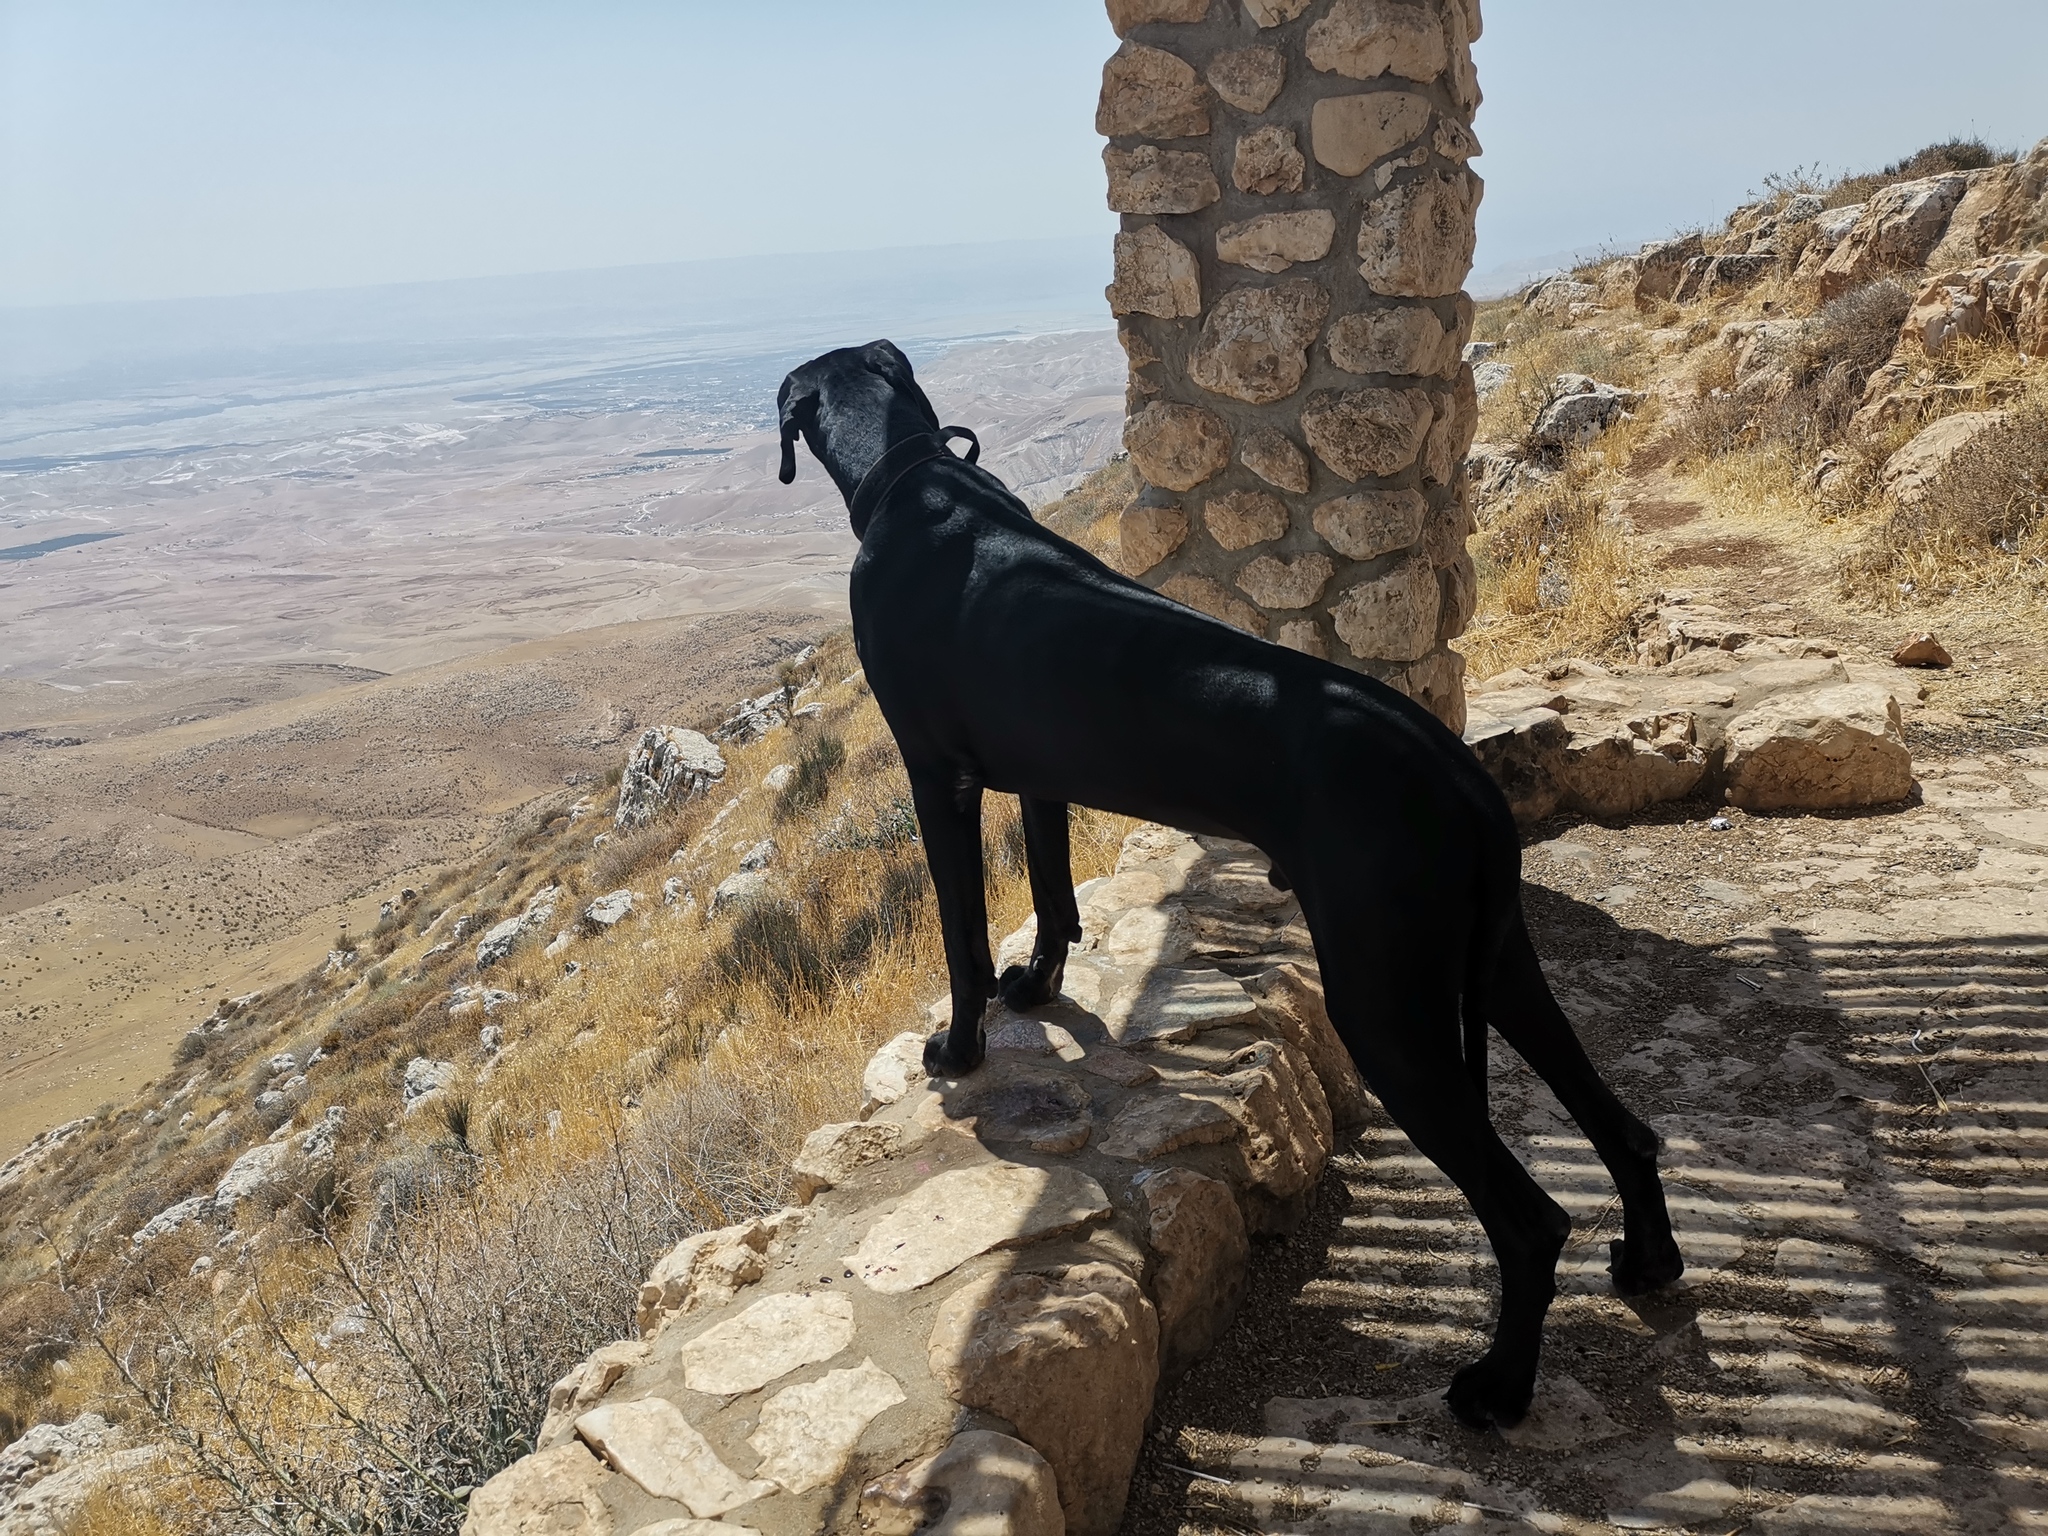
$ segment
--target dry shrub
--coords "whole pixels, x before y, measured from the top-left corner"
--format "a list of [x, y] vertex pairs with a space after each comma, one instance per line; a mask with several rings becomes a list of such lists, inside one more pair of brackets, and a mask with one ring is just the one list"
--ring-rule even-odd
[[1984, 169], [1996, 164], [2009, 163], [2016, 158], [2013, 152], [1994, 149], [1978, 137], [1953, 139], [1928, 145], [1877, 172], [1844, 177], [1824, 192], [1828, 207], [1843, 207], [1862, 202], [1889, 185], [1945, 174]]
[[792, 777], [778, 795], [772, 814], [776, 823], [783, 823], [822, 804], [830, 791], [832, 776], [846, 761], [846, 751], [843, 739], [830, 731], [819, 730], [806, 733], [799, 749]]
[[1932, 594], [1991, 584], [2037, 599], [2048, 593], [2048, 389], [2036, 392], [1961, 449], [1924, 495], [1909, 506], [1894, 506], [1881, 529], [1843, 561], [1843, 585], [1849, 592], [1890, 602], [1919, 593]]
[[1121, 513], [1133, 502], [1142, 487], [1126, 456], [1120, 454], [1065, 496], [1038, 509], [1034, 518], [1042, 525], [1111, 565], [1117, 566], [1118, 526]]
[[597, 850], [589, 865], [589, 889], [601, 893], [621, 888], [642, 868], [666, 858], [679, 839], [680, 833], [674, 815], [659, 815], [644, 827], [626, 833], [614, 833], [604, 847]]

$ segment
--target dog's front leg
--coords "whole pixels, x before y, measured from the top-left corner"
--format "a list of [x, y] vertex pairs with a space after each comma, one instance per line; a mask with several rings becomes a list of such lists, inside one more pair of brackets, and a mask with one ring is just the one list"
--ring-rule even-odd
[[1000, 994], [1007, 1006], [1021, 1011], [1053, 1001], [1061, 992], [1065, 961], [1070, 944], [1078, 942], [1083, 934], [1073, 890], [1069, 837], [1069, 806], [1065, 803], [1020, 797], [1029, 876], [1037, 919], [1037, 936], [1029, 964], [1009, 966], [997, 982]]
[[950, 765], [909, 769], [913, 798], [936, 897], [950, 979], [953, 1014], [949, 1030], [929, 1038], [924, 1051], [924, 1068], [934, 1078], [958, 1078], [974, 1071], [985, 1057], [982, 1014], [995, 993], [994, 963], [989, 949], [981, 838], [981, 787], [957, 776]]

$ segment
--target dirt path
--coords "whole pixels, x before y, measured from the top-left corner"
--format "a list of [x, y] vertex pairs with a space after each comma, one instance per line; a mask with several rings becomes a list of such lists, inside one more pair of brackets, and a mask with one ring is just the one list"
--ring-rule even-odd
[[[1671, 806], [1621, 827], [1564, 819], [1537, 829], [1526, 850], [1527, 903], [1554, 986], [1609, 1078], [1666, 1139], [1667, 1187], [1690, 1271], [1670, 1294], [1628, 1305], [1613, 1297], [1603, 1268], [1619, 1220], [1603, 1170], [1542, 1086], [1503, 1048], [1494, 1063], [1496, 1121], [1574, 1219], [1533, 1417], [1509, 1436], [1463, 1430], [1439, 1401], [1453, 1369], [1482, 1349], [1496, 1297], [1494, 1263], [1462, 1198], [1385, 1122], [1369, 1125], [1327, 1173], [1310, 1226], [1267, 1252], [1238, 1326], [1162, 1406], [1124, 1527], [1129, 1532], [1616, 1531], [2048, 1531], [2048, 1219], [2048, 724], [2031, 719], [2039, 640], [1975, 633], [1907, 718], [1922, 786], [1918, 802], [1872, 815], [1745, 817], [1714, 831], [1706, 804]], [[1670, 585], [1874, 652], [1910, 622], [1845, 613], [1828, 598], [1825, 554], [1719, 516], [1665, 487], [1647, 524]]]

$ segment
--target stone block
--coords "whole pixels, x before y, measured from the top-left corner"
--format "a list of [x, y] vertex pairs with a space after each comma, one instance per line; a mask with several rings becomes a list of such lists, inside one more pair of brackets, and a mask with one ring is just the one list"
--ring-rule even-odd
[[1232, 596], [1211, 578], [1182, 571], [1162, 582], [1158, 589], [1162, 594], [1188, 607], [1263, 638], [1267, 632], [1267, 620], [1256, 608]]
[[1322, 659], [1329, 660], [1329, 646], [1319, 624], [1314, 619], [1297, 619], [1282, 623], [1272, 636], [1276, 644]]
[[1449, 42], [1436, 4], [1411, 0], [1334, 0], [1328, 11], [1307, 30], [1306, 55], [1315, 69], [1365, 81], [1389, 73], [1418, 82], [1433, 82], [1451, 63]]
[[1433, 108], [1425, 97], [1404, 92], [1376, 92], [1367, 94], [1327, 97], [1315, 102], [1310, 119], [1311, 148], [1317, 163], [1346, 178], [1359, 176], [1383, 159], [1424, 137], [1428, 129]]
[[1428, 514], [1427, 501], [1418, 490], [1403, 489], [1359, 492], [1321, 503], [1313, 515], [1314, 530], [1338, 553], [1354, 560], [1368, 560], [1413, 546], [1421, 537]]
[[1059, 1505], [1054, 1471], [1044, 1457], [1024, 1442], [993, 1431], [975, 1430], [956, 1435], [938, 1455], [872, 1482], [863, 1491], [859, 1507], [862, 1536], [1064, 1536], [1067, 1527]]
[[1068, 1231], [1110, 1214], [1107, 1197], [1096, 1182], [1073, 1168], [1040, 1169], [1004, 1162], [940, 1173], [916, 1188], [872, 1226], [845, 1263], [868, 1288], [883, 1294], [904, 1294], [942, 1277], [967, 1260], [991, 1249], [1011, 1247]]
[[1348, 1050], [1343, 1046], [1328, 1015], [1320, 979], [1312, 970], [1289, 961], [1243, 978], [1244, 985], [1257, 1001], [1263, 1021], [1303, 1054], [1321, 1085], [1335, 1126], [1347, 1127], [1363, 1123], [1370, 1111], [1370, 1098]]
[[1172, 1380], [1210, 1350], [1234, 1317], [1245, 1290], [1250, 1249], [1244, 1221], [1229, 1185], [1185, 1167], [1168, 1167], [1148, 1171], [1135, 1182], [1147, 1243], [1157, 1262], [1148, 1276], [1158, 1316], [1162, 1378]]
[[1306, 455], [1285, 433], [1270, 427], [1259, 427], [1246, 431], [1239, 454], [1239, 461], [1249, 470], [1267, 483], [1296, 494], [1306, 493], [1310, 487], [1310, 469]]
[[676, 1355], [683, 1367], [685, 1385], [694, 1391], [722, 1397], [754, 1391], [801, 1367], [829, 1360], [853, 1342], [854, 1314], [850, 1297], [830, 1291], [817, 1294], [781, 1294], [764, 1297], [691, 1339]]
[[1392, 189], [1365, 204], [1357, 242], [1361, 274], [1374, 292], [1392, 296], [1442, 297], [1458, 292], [1470, 267], [1474, 247], [1476, 211], [1482, 184], [1468, 170], [1454, 174], [1434, 173]]
[[1357, 658], [1399, 661], [1420, 660], [1436, 646], [1441, 593], [1434, 568], [1420, 554], [1409, 556], [1386, 573], [1354, 584], [1332, 608], [1332, 619], [1338, 637]]
[[1240, 571], [1236, 579], [1236, 586], [1263, 609], [1305, 609], [1317, 602], [1335, 571], [1334, 565], [1328, 556], [1317, 551], [1286, 560], [1266, 555], [1255, 558]]
[[1416, 461], [1435, 418], [1430, 394], [1420, 389], [1364, 388], [1352, 390], [1317, 390], [1310, 395], [1301, 417], [1302, 431], [1316, 457], [1334, 473], [1350, 481], [1395, 475]]
[[1283, 537], [1289, 529], [1290, 519], [1286, 504], [1266, 492], [1238, 491], [1210, 499], [1203, 507], [1203, 521], [1211, 537], [1225, 550], [1236, 551]]
[[1407, 305], [1339, 317], [1330, 327], [1324, 344], [1333, 365], [1349, 373], [1436, 376], [1445, 373], [1458, 359], [1453, 335], [1446, 332], [1433, 311], [1421, 305]]
[[1171, 52], [1126, 41], [1104, 66], [1096, 123], [1097, 132], [1110, 139], [1134, 135], [1166, 140], [1205, 135], [1210, 131], [1207, 90], [1192, 66]]
[[1269, 288], [1247, 288], [1230, 291], [1211, 307], [1188, 367], [1189, 378], [1206, 391], [1253, 404], [1268, 404], [1286, 398], [1298, 389], [1308, 370], [1308, 351], [1330, 309], [1328, 294], [1314, 282], [1298, 279]]
[[1267, 123], [1238, 139], [1233, 158], [1232, 179], [1238, 190], [1259, 195], [1299, 192], [1304, 182], [1306, 163], [1297, 145], [1295, 130]]
[[472, 1494], [461, 1529], [463, 1536], [613, 1536], [613, 1519], [597, 1491], [608, 1474], [605, 1466], [582, 1445], [572, 1441], [528, 1456], [493, 1476]]
[[1224, 226], [1216, 236], [1218, 260], [1268, 274], [1284, 271], [1294, 264], [1317, 261], [1328, 255], [1335, 238], [1336, 218], [1330, 211], [1320, 209], [1261, 215], [1250, 220]]
[[1230, 433], [1220, 417], [1203, 408], [1172, 402], [1155, 402], [1127, 420], [1122, 439], [1134, 465], [1147, 482], [1175, 492], [1187, 492], [1228, 467], [1231, 444]]
[[651, 1496], [681, 1503], [700, 1519], [713, 1518], [775, 1491], [773, 1482], [739, 1477], [722, 1459], [676, 1405], [664, 1398], [652, 1397], [619, 1404], [603, 1404], [580, 1417], [575, 1424], [579, 1437], [616, 1469]]
[[1157, 23], [1189, 24], [1202, 21], [1207, 14], [1211, 0], [1107, 0], [1108, 17], [1113, 28], [1120, 37], [1126, 36], [1138, 26]]
[[808, 1135], [792, 1165], [795, 1177], [794, 1198], [799, 1205], [807, 1204], [817, 1193], [840, 1185], [862, 1168], [886, 1159], [910, 1143], [904, 1126], [886, 1122], [845, 1122], [824, 1126]]
[[1298, 18], [1311, 4], [1313, 0], [1245, 0], [1245, 11], [1260, 28], [1269, 28]]
[[1076, 1536], [1111, 1536], [1119, 1524], [1158, 1377], [1158, 1326], [1155, 1311], [1128, 1273], [1107, 1263], [1070, 1266], [1056, 1273], [989, 1276], [965, 1286], [942, 1304], [927, 1345], [930, 1370], [956, 1400], [999, 1416], [1051, 1463], [1068, 1532]]
[[1222, 192], [1206, 155], [1197, 152], [1168, 150], [1147, 143], [1127, 150], [1107, 146], [1102, 154], [1108, 177], [1108, 207], [1120, 213], [1141, 215], [1188, 214], [1207, 207], [1220, 199]]
[[1154, 225], [1133, 232], [1119, 233], [1114, 240], [1113, 280], [1106, 293], [1113, 315], [1140, 313], [1167, 319], [1193, 317], [1201, 312], [1199, 271], [1193, 252]]
[[834, 1482], [842, 1476], [863, 1433], [876, 1417], [907, 1399], [898, 1382], [869, 1359], [852, 1368], [829, 1371], [815, 1381], [784, 1388], [766, 1401], [748, 1443], [761, 1455], [757, 1475], [790, 1492], [799, 1495]]
[[1135, 504], [1120, 512], [1118, 525], [1120, 566], [1125, 574], [1136, 576], [1155, 567], [1178, 549], [1186, 538], [1189, 526], [1185, 513], [1177, 506], [1154, 506]]
[[1875, 684], [1853, 682], [1770, 698], [1728, 722], [1725, 738], [1724, 774], [1728, 801], [1749, 811], [1834, 809], [1891, 803], [1902, 799], [1911, 791], [1913, 776], [1897, 701]]
[[1212, 59], [1205, 72], [1206, 81], [1219, 97], [1240, 110], [1252, 114], [1263, 113], [1284, 87], [1287, 63], [1281, 52], [1269, 47], [1249, 47], [1221, 52]]

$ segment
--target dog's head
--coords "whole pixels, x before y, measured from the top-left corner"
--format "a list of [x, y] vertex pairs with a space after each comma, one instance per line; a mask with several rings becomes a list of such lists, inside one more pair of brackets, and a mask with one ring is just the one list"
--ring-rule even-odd
[[885, 404], [890, 393], [911, 402], [932, 431], [941, 425], [936, 413], [916, 380], [908, 358], [891, 342], [880, 339], [864, 347], [838, 349], [807, 362], [786, 376], [777, 395], [782, 450], [778, 478], [784, 485], [792, 482], [796, 474], [795, 445], [800, 435], [817, 455], [821, 452], [819, 436], [821, 411], [851, 406], [865, 397], [874, 397]]

